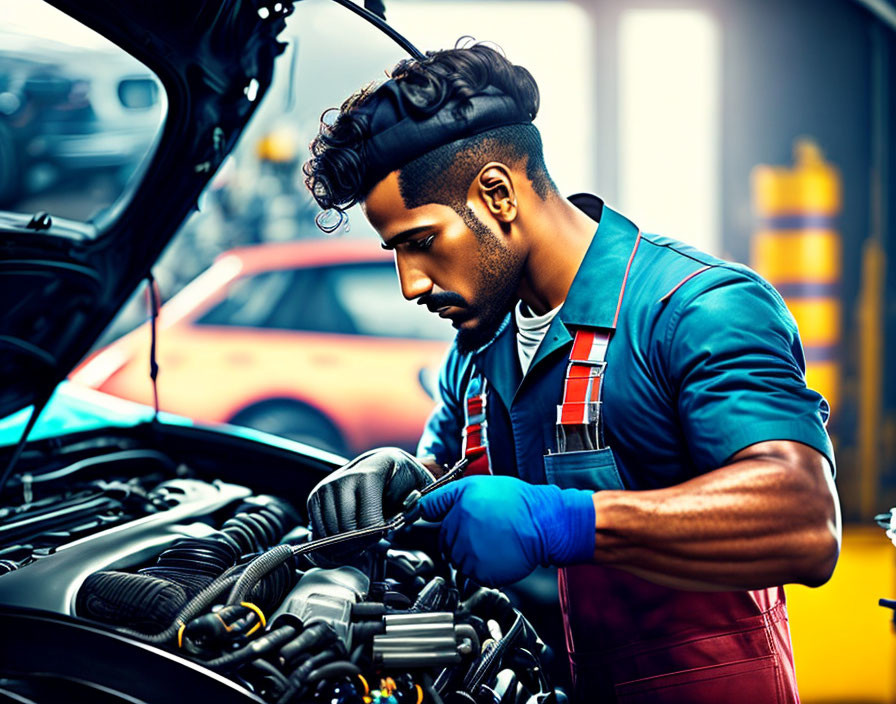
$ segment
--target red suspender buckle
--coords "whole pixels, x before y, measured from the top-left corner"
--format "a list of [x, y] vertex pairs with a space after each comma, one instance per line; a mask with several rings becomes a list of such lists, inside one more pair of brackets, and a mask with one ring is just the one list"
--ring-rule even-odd
[[602, 445], [600, 428], [601, 390], [606, 364], [605, 358], [611, 331], [598, 329], [577, 329], [575, 335], [565, 378], [563, 401], [557, 408], [557, 422], [556, 427], [558, 452], [567, 452], [599, 449]]

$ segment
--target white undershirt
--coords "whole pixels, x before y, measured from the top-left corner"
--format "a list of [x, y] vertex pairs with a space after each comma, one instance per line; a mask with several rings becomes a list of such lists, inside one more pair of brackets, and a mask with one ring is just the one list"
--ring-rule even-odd
[[530, 364], [553, 319], [560, 309], [561, 305], [540, 316], [534, 315], [529, 307], [520, 300], [514, 310], [515, 321], [517, 326], [517, 348], [523, 376], [527, 373]]

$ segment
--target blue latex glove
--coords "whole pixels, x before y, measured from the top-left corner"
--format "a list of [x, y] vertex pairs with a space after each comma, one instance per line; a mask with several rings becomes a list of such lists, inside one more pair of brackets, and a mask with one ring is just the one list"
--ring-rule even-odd
[[561, 489], [554, 485], [533, 485], [513, 477], [499, 476], [472, 476], [446, 485], [420, 498], [421, 516], [432, 521], [442, 520], [440, 540], [442, 550], [459, 570], [484, 585], [499, 586], [525, 577], [539, 565], [561, 566], [589, 561], [593, 557], [595, 516], [591, 491], [576, 489]]

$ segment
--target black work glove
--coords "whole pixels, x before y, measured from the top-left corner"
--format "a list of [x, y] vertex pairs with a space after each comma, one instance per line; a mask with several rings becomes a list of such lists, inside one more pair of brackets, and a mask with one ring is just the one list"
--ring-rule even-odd
[[322, 537], [379, 524], [400, 511], [404, 500], [412, 490], [423, 488], [433, 482], [434, 478], [424, 466], [408, 453], [397, 448], [380, 448], [364, 453], [322, 480], [310, 493], [307, 503], [314, 538]]

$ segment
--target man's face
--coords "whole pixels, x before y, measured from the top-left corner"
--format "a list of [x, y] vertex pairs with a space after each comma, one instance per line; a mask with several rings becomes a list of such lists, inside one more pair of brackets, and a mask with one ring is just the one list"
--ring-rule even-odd
[[403, 295], [449, 320], [458, 331], [457, 342], [462, 351], [473, 350], [485, 344], [493, 337], [505, 316], [515, 304], [522, 272], [523, 257], [509, 246], [501, 232], [486, 225], [489, 217], [479, 218], [473, 203], [465, 218], [448, 206], [434, 203], [408, 209], [400, 195], [397, 172], [393, 172], [370, 192], [363, 206], [368, 219], [381, 236], [385, 247], [393, 250]]

